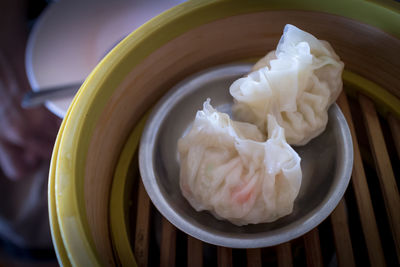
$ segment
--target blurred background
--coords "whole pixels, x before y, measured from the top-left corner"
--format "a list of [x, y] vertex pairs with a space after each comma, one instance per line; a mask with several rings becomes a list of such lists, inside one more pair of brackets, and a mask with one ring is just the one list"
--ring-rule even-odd
[[48, 221], [47, 194], [48, 168], [54, 143], [58, 129], [71, 101], [73, 96], [66, 97], [46, 102], [43, 106], [27, 109], [22, 108], [20, 103], [24, 95], [31, 90], [38, 91], [73, 83], [82, 83], [90, 72], [115, 45], [131, 32], [144, 23], [165, 10], [183, 2], [183, 0], [155, 0], [151, 1], [139, 0], [87, 0], [83, 1], [71, 0], [50, 1], [40, 0], [1, 0], [0, 8], [0, 162], [0, 266], [58, 266], [52, 243]]

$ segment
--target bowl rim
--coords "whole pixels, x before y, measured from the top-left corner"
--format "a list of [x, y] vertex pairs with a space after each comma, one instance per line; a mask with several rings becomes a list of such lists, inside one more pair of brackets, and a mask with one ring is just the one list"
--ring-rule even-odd
[[[282, 9], [293, 9], [328, 13], [354, 19], [359, 22], [371, 25], [400, 38], [400, 28], [393, 26], [400, 24], [400, 14], [391, 9], [377, 3], [358, 0], [349, 1], [343, 0], [327, 2], [317, 1], [297, 2], [293, 0], [277, 1], [261, 1], [243, 2], [231, 0], [227, 1], [220, 0], [214, 1], [199, 1], [191, 0], [164, 12], [143, 25], [129, 35], [114, 48], [94, 69], [88, 77], [75, 97], [75, 103], [69, 107], [69, 117], [66, 121], [63, 133], [68, 133], [60, 136], [60, 142], [56, 166], [56, 189], [57, 213], [61, 232], [66, 250], [70, 256], [79, 253], [86, 254], [86, 258], [77, 257], [75, 262], [86, 262], [88, 255], [94, 255], [89, 258], [98, 264], [98, 256], [86, 216], [85, 206], [79, 203], [83, 193], [81, 185], [87, 151], [89, 144], [87, 137], [91, 135], [103, 108], [114, 91], [115, 87], [120, 83], [129, 71], [139, 64], [150, 54], [164, 44], [183, 33], [205, 23], [235, 15], [249, 13]], [[67, 226], [67, 220], [72, 216], [77, 224], [73, 230]], [[79, 250], [73, 245], [78, 232], [81, 246]], [[62, 186], [64, 195], [61, 200], [59, 191]], [[353, 12], [361, 9], [366, 12]], [[169, 35], [161, 34], [168, 31]], [[60, 185], [64, 181], [70, 181]]]

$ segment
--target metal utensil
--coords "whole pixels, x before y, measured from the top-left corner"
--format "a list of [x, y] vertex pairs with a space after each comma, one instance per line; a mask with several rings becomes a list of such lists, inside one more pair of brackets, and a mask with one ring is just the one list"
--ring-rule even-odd
[[194, 210], [182, 195], [179, 185], [179, 166], [177, 154], [177, 141], [189, 128], [195, 117], [196, 111], [202, 108], [202, 103], [209, 97], [213, 106], [218, 110], [229, 114], [233, 101], [229, 93], [229, 86], [235, 80], [250, 71], [251, 64], [233, 64], [216, 67], [196, 74], [178, 84], [163, 97], [153, 110], [142, 136], [139, 155], [140, 170], [143, 183], [150, 198], [161, 213], [173, 224], [181, 230], [203, 241], [216, 245], [239, 248], [250, 248], [271, 246], [286, 242], [302, 235], [314, 228], [326, 218], [334, 209], [342, 197], [348, 185], [352, 169], [353, 157], [353, 149], [351, 137], [345, 118], [336, 104], [332, 105], [328, 112], [329, 120], [325, 131], [304, 146], [293, 147], [302, 158], [301, 165], [303, 175], [301, 188], [292, 213], [273, 222], [242, 226], [236, 226], [227, 221], [217, 219], [207, 212], [198, 212]]
[[21, 102], [21, 106], [25, 108], [31, 108], [40, 105], [49, 100], [53, 100], [68, 97], [74, 96], [79, 89], [82, 83], [74, 83], [76, 84], [71, 84], [60, 86], [55, 87], [45, 88], [39, 91], [31, 91], [25, 94]]

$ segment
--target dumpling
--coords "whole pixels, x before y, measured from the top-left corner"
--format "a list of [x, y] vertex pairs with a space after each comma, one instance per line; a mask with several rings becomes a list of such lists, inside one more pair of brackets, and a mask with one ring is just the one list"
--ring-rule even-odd
[[230, 86], [230, 92], [235, 100], [233, 111], [235, 119], [255, 124], [265, 133], [268, 128], [268, 114], [273, 115], [280, 126], [284, 128], [287, 142], [294, 145], [303, 145], [323, 132], [326, 126], [328, 118], [327, 109], [338, 97], [342, 89], [342, 80], [341, 76], [344, 66], [328, 42], [319, 40], [310, 34], [299, 29], [292, 25], [286, 25], [283, 34], [276, 50], [269, 53], [255, 64], [251, 73], [247, 76], [237, 80]]
[[192, 127], [187, 134], [178, 141], [178, 149], [180, 161], [180, 187], [184, 196], [197, 211], [207, 210], [219, 219], [225, 219], [239, 226], [273, 221], [292, 212], [294, 201], [298, 194], [301, 185], [302, 175], [299, 155], [286, 143], [284, 135], [284, 129], [280, 127], [272, 116], [268, 116], [268, 140], [253, 124], [232, 121], [227, 114], [216, 111], [210, 104], [209, 98], [203, 105], [203, 110], [198, 111]]

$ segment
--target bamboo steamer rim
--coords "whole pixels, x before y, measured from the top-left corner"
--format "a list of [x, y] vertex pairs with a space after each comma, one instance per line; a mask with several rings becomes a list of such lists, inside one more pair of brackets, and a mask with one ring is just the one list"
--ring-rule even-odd
[[[49, 171], [48, 192], [48, 200], [49, 218], [52, 241], [55, 248], [55, 251], [58, 262], [65, 266], [72, 266], [68, 258], [67, 252], [64, 246], [60, 230], [59, 225], [57, 214], [56, 200], [55, 187], [55, 177], [57, 157], [59, 151], [60, 141], [64, 131], [66, 122], [69, 116], [70, 112], [69, 110], [63, 120], [58, 132], [56, 140], [54, 146], [51, 159]], [[71, 107], [74, 104], [75, 100], [71, 103]]]

